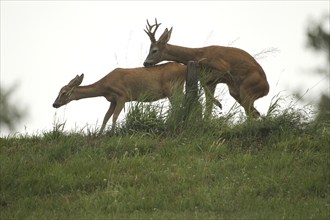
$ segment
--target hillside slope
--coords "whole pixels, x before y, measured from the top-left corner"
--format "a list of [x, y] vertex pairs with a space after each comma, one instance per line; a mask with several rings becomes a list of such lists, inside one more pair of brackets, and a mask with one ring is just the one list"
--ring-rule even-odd
[[0, 205], [1, 219], [18, 218], [30, 219], [97, 218], [152, 218], [201, 219], [212, 218], [277, 219], [284, 218], [307, 219], [329, 219], [329, 169], [330, 131], [328, 123], [305, 122], [303, 114], [296, 112], [284, 111], [253, 121], [249, 120], [233, 124], [226, 118], [216, 118], [209, 120], [201, 120], [182, 126], [170, 124], [170, 120], [159, 119], [159, 115], [152, 111], [137, 113], [138, 117], [128, 116], [128, 121], [111, 136], [106, 135], [98, 136], [92, 131], [86, 134], [75, 132], [65, 132], [61, 126], [56, 126], [53, 131], [45, 132], [41, 135], [8, 137], [0, 139], [1, 188]]

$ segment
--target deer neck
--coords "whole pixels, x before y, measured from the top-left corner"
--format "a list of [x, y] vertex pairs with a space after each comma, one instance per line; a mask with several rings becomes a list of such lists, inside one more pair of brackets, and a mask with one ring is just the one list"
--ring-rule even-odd
[[79, 86], [76, 88], [74, 90], [71, 96], [72, 100], [77, 100], [86, 98], [90, 98], [94, 97], [103, 96], [102, 90], [95, 84], [90, 84], [92, 85], [83, 86]]
[[203, 51], [199, 48], [191, 48], [178, 46], [167, 44], [167, 52], [164, 58], [166, 60], [173, 61], [185, 64], [189, 63], [187, 62], [189, 61], [198, 61], [202, 59], [203, 57]]

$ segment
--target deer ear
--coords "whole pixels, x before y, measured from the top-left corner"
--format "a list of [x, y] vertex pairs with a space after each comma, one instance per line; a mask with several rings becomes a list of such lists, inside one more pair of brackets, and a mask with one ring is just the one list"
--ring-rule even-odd
[[82, 82], [84, 78], [84, 74], [83, 73], [77, 78], [80, 80], [77, 80], [77, 84], [78, 82], [77, 86], [79, 86]]
[[78, 75], [73, 79], [69, 82], [68, 86], [75, 87], [79, 86], [82, 82], [84, 77], [84, 74], [79, 75], [81, 76]]
[[159, 42], [163, 44], [169, 43], [168, 42], [170, 39], [173, 27], [172, 26], [170, 30], [169, 30], [166, 28], [162, 35], [160, 37], [158, 41]]

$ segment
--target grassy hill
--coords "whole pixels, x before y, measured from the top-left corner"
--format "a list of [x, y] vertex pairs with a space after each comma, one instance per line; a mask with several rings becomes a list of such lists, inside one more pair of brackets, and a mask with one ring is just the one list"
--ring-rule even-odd
[[84, 132], [66, 132], [63, 125], [55, 125], [53, 130], [39, 135], [9, 137], [0, 139], [1, 188], [0, 201], [0, 211], [1, 219], [17, 218], [22, 219], [73, 219], [120, 218], [211, 219], [280, 219], [284, 218], [305, 219], [329, 219], [329, 191], [330, 177], [329, 173], [330, 127], [328, 122], [323, 123], [309, 120], [307, 114], [299, 110], [271, 108], [268, 115], [258, 120], [250, 120], [240, 119], [234, 123], [231, 116], [216, 117], [211, 119], [200, 119], [191, 116], [184, 124], [178, 117], [171, 115], [164, 117], [155, 109], [149, 106], [137, 106], [131, 110], [125, 123], [118, 128], [114, 134], [97, 136], [95, 131]]

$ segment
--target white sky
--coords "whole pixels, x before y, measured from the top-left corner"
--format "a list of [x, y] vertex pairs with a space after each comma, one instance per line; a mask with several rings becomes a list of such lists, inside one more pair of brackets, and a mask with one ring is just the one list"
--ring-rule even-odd
[[[191, 47], [201, 47], [211, 45], [234, 46], [245, 50], [253, 55], [270, 48], [276, 48], [278, 51], [257, 60], [265, 70], [271, 87], [269, 95], [258, 100], [255, 104], [262, 114], [266, 113], [272, 97], [282, 91], [292, 94], [296, 90], [306, 91], [310, 89], [306, 96], [314, 97], [323, 90], [329, 88], [325, 79], [319, 83], [321, 77], [313, 77], [309, 72], [324, 60], [306, 48], [306, 28], [310, 19], [319, 19], [322, 15], [329, 12], [329, 1], [196, 1], [98, 1], [1, 1], [1, 87], [8, 88], [18, 82], [18, 86], [12, 98], [20, 107], [28, 109], [28, 116], [17, 127], [17, 132], [23, 133], [36, 134], [51, 130], [55, 121], [66, 122], [66, 130], [82, 128], [88, 124], [93, 128], [100, 125], [110, 104], [103, 97], [74, 101], [56, 110], [51, 106], [60, 89], [78, 74], [85, 73], [85, 78], [82, 85], [90, 84], [98, 80], [116, 67], [141, 67], [148, 52], [150, 41], [144, 30], [147, 18], [153, 23], [155, 16], [161, 24], [156, 35], [157, 39], [165, 28], [174, 26], [169, 44]], [[225, 114], [234, 102], [227, 92], [223, 95], [224, 85], [219, 85], [216, 96], [221, 99]], [[9, 133], [1, 127], [0, 136]], [[125, 112], [120, 113], [122, 119], [127, 111], [127, 107]]]

